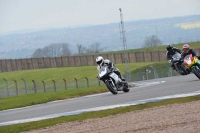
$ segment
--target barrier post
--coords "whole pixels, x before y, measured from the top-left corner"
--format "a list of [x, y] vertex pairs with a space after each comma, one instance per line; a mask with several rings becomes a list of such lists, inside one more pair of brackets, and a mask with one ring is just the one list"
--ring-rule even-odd
[[87, 77], [85, 77], [87, 85], [88, 88], [89, 86], [89, 82]]
[[24, 86], [26, 94], [27, 94], [26, 81], [22, 78], [20, 79], [24, 82]]
[[73, 79], [75, 79], [76, 87], [77, 89], [78, 87], [78, 82], [76, 78]]
[[56, 85], [55, 80], [52, 80], [54, 84], [54, 89], [56, 93]]
[[9, 98], [9, 94], [8, 85], [8, 81], [4, 78], [3, 78], [6, 83], [7, 95]]
[[45, 83], [42, 79], [43, 86], [44, 88], [44, 92], [46, 92]]
[[98, 84], [100, 87], [100, 81], [98, 77], [97, 78]]
[[66, 81], [67, 80], [63, 79], [65, 86], [65, 90], [67, 90], [67, 86]]
[[18, 81], [14, 80], [16, 88], [16, 94], [18, 97], [18, 91], [17, 82]]
[[35, 81], [33, 79], [32, 81], [34, 85], [34, 89], [35, 93], [37, 93]]

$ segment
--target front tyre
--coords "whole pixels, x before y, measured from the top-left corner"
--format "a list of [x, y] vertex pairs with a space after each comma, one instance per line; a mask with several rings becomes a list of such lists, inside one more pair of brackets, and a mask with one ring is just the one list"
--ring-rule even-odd
[[113, 85], [112, 82], [106, 81], [108, 82], [105, 82], [106, 85], [110, 92], [114, 94], [114, 95], [118, 93], [116, 86]]
[[182, 70], [181, 65], [177, 64], [174, 64], [176, 71], [177, 72], [181, 75], [185, 75], [184, 74]]
[[200, 80], [200, 69], [194, 68], [193, 67], [192, 71]]

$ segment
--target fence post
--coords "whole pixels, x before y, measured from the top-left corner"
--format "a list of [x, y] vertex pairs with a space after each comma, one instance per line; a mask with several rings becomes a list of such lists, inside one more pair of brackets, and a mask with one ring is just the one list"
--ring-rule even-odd
[[166, 68], [167, 66], [168, 72], [168, 77], [172, 76], [172, 71], [170, 66], [169, 68], [169, 66], [165, 64]]
[[100, 81], [98, 77], [97, 78], [98, 84], [100, 87]]
[[37, 93], [36, 89], [36, 85], [34, 80], [32, 80], [32, 81], [34, 85], [34, 89], [35, 93]]
[[87, 77], [85, 77], [87, 85], [88, 88], [89, 86], [89, 82]]
[[160, 77], [158, 76], [156, 68], [152, 67], [154, 66], [149, 66], [153, 69], [154, 73], [154, 77], [155, 79]]
[[23, 80], [25, 89], [26, 95], [27, 93], [26, 82], [22, 77], [21, 80]]
[[52, 80], [54, 84], [54, 89], [56, 93], [56, 85], [55, 80]]
[[73, 79], [75, 79], [76, 87], [77, 89], [78, 87], [78, 82], [76, 78]]
[[146, 67], [145, 71], [146, 69], [146, 80], [150, 79], [149, 78], [148, 75], [149, 71]]
[[3, 78], [6, 83], [7, 95], [9, 97], [8, 85], [8, 81], [4, 78]]
[[17, 82], [18, 81], [14, 80], [16, 87], [16, 94], [18, 97], [18, 91]]
[[65, 86], [65, 90], [67, 90], [67, 86], [66, 81], [67, 80], [63, 79]]
[[45, 83], [42, 79], [43, 86], [44, 88], [44, 92], [46, 92]]
[[139, 70], [141, 69], [137, 69], [138, 73], [139, 72], [141, 79], [142, 80], [144, 80], [144, 78], [141, 71]]

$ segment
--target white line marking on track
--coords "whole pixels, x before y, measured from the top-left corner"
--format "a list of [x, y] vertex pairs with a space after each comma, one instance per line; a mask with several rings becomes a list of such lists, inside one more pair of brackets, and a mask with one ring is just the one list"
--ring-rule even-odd
[[200, 91], [194, 91], [196, 92], [181, 94], [171, 95], [167, 96], [154, 98], [141, 100], [129, 102], [122, 104], [113, 105], [107, 106], [97, 107], [86, 109], [74, 111], [61, 113], [57, 114], [49, 115], [41, 117], [32, 118], [28, 119], [24, 119], [20, 120], [11, 121], [0, 123], [0, 126], [4, 126], [9, 125], [22, 123], [36, 121], [43, 120], [51, 118], [55, 118], [57, 117], [73, 115], [78, 114], [84, 113], [88, 112], [97, 111], [108, 109], [111, 109], [119, 107], [124, 107], [134, 105], [143, 104], [153, 102], [162, 101], [162, 100], [178, 98], [191, 96], [200, 95]]

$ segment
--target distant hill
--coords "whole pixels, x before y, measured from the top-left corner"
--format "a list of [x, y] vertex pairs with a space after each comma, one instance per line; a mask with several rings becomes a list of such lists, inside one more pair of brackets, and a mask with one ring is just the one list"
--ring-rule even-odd
[[[29, 32], [16, 33], [14, 34], [0, 35], [0, 47], [1, 45], [0, 54], [0, 58], [8, 59], [13, 58], [30, 58], [34, 51], [38, 48], [42, 48], [52, 43], [66, 42], [70, 44], [70, 48], [73, 54], [77, 52], [76, 44], [81, 44], [86, 47], [88, 47], [92, 44], [97, 42], [100, 43], [102, 48], [106, 51], [120, 50], [124, 48], [120, 37], [119, 27], [119, 23], [111, 23], [111, 24], [91, 26], [72, 28], [65, 28], [53, 29]], [[175, 43], [196, 41], [200, 41], [200, 15], [190, 15], [192, 16], [177, 17], [157, 19], [124, 22], [125, 29], [126, 33], [127, 45], [128, 49], [141, 48], [146, 37], [154, 34], [158, 36], [163, 42], [163, 44], [171, 43]]]

